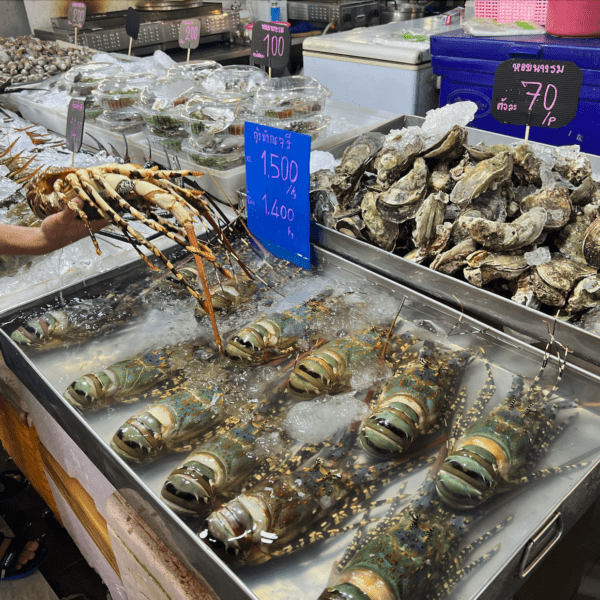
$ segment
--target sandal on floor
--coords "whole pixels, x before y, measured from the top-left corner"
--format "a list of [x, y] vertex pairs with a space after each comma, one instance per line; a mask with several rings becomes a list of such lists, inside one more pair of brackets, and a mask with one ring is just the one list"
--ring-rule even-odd
[[29, 482], [21, 472], [17, 471], [7, 471], [0, 473], [0, 504], [7, 502], [15, 498], [25, 490], [28, 486]]
[[34, 558], [28, 561], [17, 570], [19, 557], [29, 542], [34, 540], [30, 540], [25, 537], [19, 537], [9, 538], [0, 533], [3, 537], [0, 541], [0, 546], [7, 539], [11, 540], [8, 547], [0, 561], [0, 581], [15, 580], [26, 577], [36, 571], [47, 555], [47, 548], [45, 544], [39, 542], [39, 547], [35, 550], [35, 554]]

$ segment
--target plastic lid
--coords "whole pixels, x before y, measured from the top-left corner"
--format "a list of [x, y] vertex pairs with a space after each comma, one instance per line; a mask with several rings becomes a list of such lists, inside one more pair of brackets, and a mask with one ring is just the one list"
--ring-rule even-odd
[[107, 96], [114, 97], [139, 95], [145, 87], [157, 79], [154, 75], [147, 73], [141, 74], [129, 74], [106, 78], [100, 82], [94, 93], [99, 97]]
[[180, 110], [193, 94], [197, 94], [201, 87], [196, 80], [192, 80], [185, 78], [181, 72], [176, 76], [173, 74], [164, 78], [153, 81], [142, 90], [138, 104], [143, 111], [160, 112], [174, 108]]
[[213, 72], [223, 68], [219, 63], [209, 60], [203, 60], [195, 62], [179, 64], [172, 66], [167, 72], [166, 78], [171, 78], [172, 77], [177, 78], [182, 77], [188, 79], [192, 78], [196, 81], [202, 82]]
[[233, 99], [238, 98], [241, 100], [249, 96], [254, 94], [259, 87], [269, 80], [268, 75], [263, 71], [257, 67], [240, 65], [230, 65], [213, 72], [204, 82], [204, 87], [209, 94], [223, 98]]

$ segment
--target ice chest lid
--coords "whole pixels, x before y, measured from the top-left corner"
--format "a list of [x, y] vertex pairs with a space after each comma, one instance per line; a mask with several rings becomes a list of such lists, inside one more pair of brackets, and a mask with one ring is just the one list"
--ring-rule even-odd
[[511, 36], [490, 38], [476, 37], [468, 34], [461, 30], [456, 30], [436, 35], [431, 38], [431, 53], [433, 57], [440, 56], [475, 59], [489, 60], [501, 62], [512, 58], [534, 58], [548, 60], [574, 61], [581, 69], [600, 70], [600, 38], [559, 38], [547, 35], [531, 36]]

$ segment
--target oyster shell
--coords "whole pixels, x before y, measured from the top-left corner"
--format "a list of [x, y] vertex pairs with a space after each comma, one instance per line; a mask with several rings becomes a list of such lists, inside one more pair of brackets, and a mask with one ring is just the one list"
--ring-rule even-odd
[[432, 242], [436, 234], [437, 227], [444, 222], [445, 206], [449, 201], [448, 195], [442, 192], [429, 195], [421, 204], [415, 216], [415, 226], [412, 236], [415, 244], [418, 248], [426, 246]]
[[540, 169], [543, 162], [536, 157], [532, 148], [527, 144], [522, 144], [513, 149], [513, 160], [514, 164], [513, 169], [515, 175], [521, 185], [529, 184], [533, 184], [539, 187], [542, 183]]
[[395, 247], [399, 232], [399, 227], [397, 223], [393, 223], [382, 218], [377, 208], [376, 201], [379, 194], [371, 191], [364, 195], [361, 207], [362, 217], [369, 236], [373, 242], [383, 249], [391, 252]]
[[450, 169], [450, 175], [452, 180], [456, 182], [466, 175], [475, 168], [476, 165], [472, 162], [468, 156], [466, 156], [454, 167]]
[[472, 238], [487, 248], [498, 251], [510, 251], [522, 248], [533, 243], [540, 237], [547, 218], [547, 211], [541, 207], [535, 207], [510, 223], [500, 223], [480, 218], [465, 219], [464, 225]]
[[584, 179], [584, 181], [576, 188], [571, 193], [570, 198], [572, 205], [580, 205], [582, 206], [594, 201], [594, 199], [596, 192], [596, 186], [591, 176]]
[[582, 247], [584, 257], [587, 263], [595, 267], [600, 267], [600, 217], [594, 220], [588, 227], [583, 236]]
[[576, 313], [591, 308], [600, 306], [600, 278], [596, 273], [580, 280], [575, 286], [568, 300], [565, 310], [570, 313]]
[[337, 200], [331, 189], [331, 181], [334, 174], [332, 170], [323, 169], [311, 174], [310, 178], [309, 197], [311, 214], [311, 218], [316, 222], [331, 228], [335, 228], [335, 222], [334, 213], [338, 207]]
[[479, 250], [467, 256], [466, 260], [468, 266], [464, 268], [463, 273], [468, 282], [476, 286], [481, 287], [492, 281], [499, 279], [508, 280], [516, 279], [525, 271], [530, 267], [523, 255], [496, 254], [488, 252], [484, 250]]
[[440, 161], [431, 172], [430, 176], [429, 187], [430, 191], [434, 193], [442, 191], [448, 194], [452, 183], [452, 179], [449, 170], [449, 163], [446, 161]]
[[434, 158], [446, 160], [455, 160], [461, 157], [464, 152], [464, 145], [467, 140], [468, 134], [466, 129], [455, 124], [446, 134], [434, 144], [425, 150], [423, 156], [428, 159]]
[[377, 173], [377, 179], [383, 190], [390, 187], [395, 182], [411, 167], [423, 148], [423, 141], [417, 137], [414, 141], [407, 144], [400, 150], [394, 147], [388, 147], [384, 148], [374, 161], [374, 168]]
[[574, 321], [571, 321], [572, 323], [581, 328], [596, 335], [600, 335], [600, 307], [595, 306], [582, 315]]
[[591, 223], [598, 215], [598, 211], [584, 210], [578, 207], [575, 207], [569, 222], [559, 231], [554, 236], [553, 241], [560, 252], [566, 257], [581, 263], [587, 263], [583, 251], [583, 240], [586, 232]]
[[539, 301], [547, 305], [560, 307], [564, 305], [569, 294], [578, 281], [585, 277], [596, 273], [595, 269], [569, 259], [555, 252], [552, 256], [552, 260], [535, 266], [533, 272], [533, 278], [534, 292]]
[[475, 251], [477, 246], [476, 242], [469, 237], [446, 251], [438, 255], [430, 265], [431, 269], [450, 275], [452, 275], [467, 264], [466, 258]]
[[451, 229], [452, 225], [449, 223], [445, 223], [438, 226], [436, 232], [435, 237], [431, 243], [431, 244], [417, 248], [406, 254], [404, 258], [418, 264], [421, 264], [437, 256], [444, 251], [447, 246], [450, 239]]
[[541, 304], [535, 295], [533, 278], [531, 270], [527, 270], [521, 274], [517, 281], [516, 290], [515, 290], [511, 299], [515, 302], [522, 305], [536, 309], [540, 308]]
[[341, 163], [335, 169], [335, 173], [332, 179], [331, 188], [335, 195], [340, 206], [340, 210], [345, 210], [346, 206], [353, 198], [359, 183], [370, 161], [379, 151], [382, 148], [385, 138], [383, 134], [376, 132], [368, 132], [358, 137], [356, 141], [347, 148], [344, 152]]
[[572, 146], [565, 146], [554, 149], [553, 153], [556, 159], [553, 170], [576, 186], [581, 185], [586, 178], [592, 175], [592, 169], [590, 161], [585, 154], [579, 151], [579, 146], [574, 145]]
[[524, 213], [535, 207], [542, 207], [546, 209], [547, 213], [547, 219], [544, 228], [545, 232], [559, 229], [568, 223], [572, 210], [572, 205], [569, 196], [569, 190], [563, 187], [557, 187], [553, 189], [544, 188], [535, 194], [528, 196], [521, 201], [520, 206], [522, 212]]
[[482, 217], [492, 221], [502, 222], [506, 221], [507, 215], [507, 208], [509, 200], [501, 187], [500, 188], [494, 191], [488, 191], [483, 193], [474, 200], [471, 205], [471, 209], [480, 211]]
[[360, 216], [356, 215], [352, 216], [346, 217], [337, 220], [335, 224], [335, 229], [339, 232], [354, 238], [364, 240], [363, 231], [365, 228], [365, 224]]
[[450, 196], [450, 200], [454, 203], [462, 207], [466, 207], [471, 201], [489, 188], [494, 183], [498, 183], [511, 177], [513, 164], [511, 152], [501, 152], [492, 158], [482, 161], [472, 170], [461, 178], [457, 183]]
[[478, 162], [484, 160], [486, 160], [495, 156], [501, 152], [510, 152], [511, 150], [508, 146], [500, 144], [487, 146], [479, 144], [475, 146], [464, 146], [469, 155], [473, 160]]
[[424, 158], [417, 158], [411, 171], [387, 190], [381, 193], [377, 199], [377, 207], [382, 217], [385, 219], [395, 223], [401, 223], [409, 219], [414, 217], [426, 192], [428, 177], [428, 170]]

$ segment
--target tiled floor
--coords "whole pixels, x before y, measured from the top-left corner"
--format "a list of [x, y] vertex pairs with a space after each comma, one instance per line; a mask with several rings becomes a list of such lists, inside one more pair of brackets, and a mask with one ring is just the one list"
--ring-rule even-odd
[[[108, 590], [99, 576], [87, 563], [65, 529], [56, 521], [51, 511], [30, 485], [27, 490], [9, 504], [7, 508], [2, 510], [2, 518], [15, 535], [26, 535], [30, 540], [40, 539], [48, 546], [48, 555], [37, 573], [26, 578], [12, 582], [0, 582], [0, 599], [5, 600], [67, 600], [107, 600]], [[14, 470], [15, 466], [4, 451], [0, 447], [0, 471]]]

